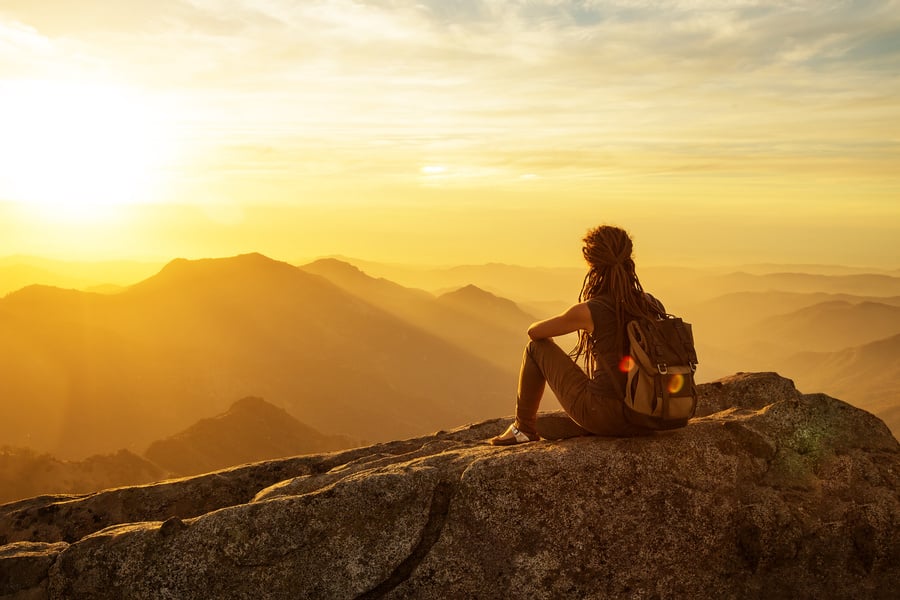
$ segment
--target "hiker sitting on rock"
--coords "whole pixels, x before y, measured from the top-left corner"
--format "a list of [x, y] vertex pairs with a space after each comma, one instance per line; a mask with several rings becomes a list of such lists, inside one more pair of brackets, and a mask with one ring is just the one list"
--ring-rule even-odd
[[[610, 226], [600, 226], [589, 231], [584, 239], [583, 254], [589, 266], [577, 303], [560, 315], [532, 324], [527, 331], [531, 340], [526, 347], [519, 375], [515, 420], [504, 433], [491, 439], [490, 444], [504, 446], [538, 440], [537, 413], [546, 383], [551, 387], [568, 416], [589, 433], [609, 436], [632, 436], [646, 433], [646, 429], [636, 427], [626, 422], [622, 412], [622, 397], [628, 368], [626, 324], [636, 317], [656, 318], [665, 312], [663, 306], [649, 294], [644, 292], [636, 273], [632, 253], [632, 240], [625, 230]], [[569, 356], [551, 338], [580, 331], [578, 344]], [[582, 355], [587, 373], [576, 364]]]

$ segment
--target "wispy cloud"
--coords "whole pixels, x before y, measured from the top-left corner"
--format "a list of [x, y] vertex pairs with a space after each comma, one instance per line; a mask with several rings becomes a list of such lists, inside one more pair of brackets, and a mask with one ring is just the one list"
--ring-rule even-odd
[[427, 161], [464, 161], [518, 178], [523, 165], [571, 174], [599, 167], [652, 172], [663, 162], [675, 169], [777, 169], [775, 158], [793, 159], [793, 166], [841, 156], [846, 162], [865, 161], [870, 154], [897, 157], [900, 116], [900, 5], [892, 0], [875, 2], [712, 0], [512, 1], [418, 2], [330, 0], [300, 3], [275, 0], [166, 0], [162, 2], [79, 0], [61, 7], [17, 0], [0, 6], [0, 73], [6, 76], [49, 73], [63, 66], [187, 95], [196, 137], [236, 147], [273, 147], [288, 154], [307, 152], [349, 165], [371, 158], [373, 144], [383, 149], [384, 171], [408, 163], [410, 176]]

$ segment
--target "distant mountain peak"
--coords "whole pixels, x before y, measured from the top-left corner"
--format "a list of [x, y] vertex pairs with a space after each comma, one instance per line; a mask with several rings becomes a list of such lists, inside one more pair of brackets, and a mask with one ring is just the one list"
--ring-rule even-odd
[[393, 293], [401, 289], [408, 289], [394, 282], [384, 278], [372, 276], [356, 266], [341, 259], [327, 257], [299, 267], [302, 271], [322, 277], [345, 289], [351, 290], [355, 293], [371, 293], [378, 288], [382, 291], [389, 290]]
[[173, 259], [162, 268], [160, 274], [169, 270], [175, 270], [188, 268], [193, 269], [197, 269], [221, 266], [229, 266], [246, 267], [253, 266], [258, 267], [280, 265], [285, 265], [290, 266], [288, 263], [274, 259], [257, 252], [253, 252], [226, 257], [215, 257], [195, 259], [189, 259], [181, 257]]
[[456, 290], [445, 293], [438, 297], [438, 301], [457, 309], [483, 317], [502, 320], [517, 329], [534, 318], [521, 309], [518, 304], [511, 300], [504, 298], [473, 284], [468, 284]]
[[265, 407], [271, 407], [275, 406], [267, 402], [264, 398], [253, 396], [247, 396], [233, 403], [228, 410], [228, 412], [236, 411], [253, 410]]
[[439, 299], [443, 301], [470, 303], [476, 303], [483, 305], [501, 306], [507, 308], [518, 307], [515, 302], [497, 295], [473, 284], [469, 284], [455, 290], [440, 295]]
[[194, 259], [178, 258], [171, 260], [156, 274], [132, 286], [131, 290], [143, 290], [174, 285], [181, 286], [204, 280], [213, 280], [244, 279], [250, 277], [266, 276], [281, 273], [295, 275], [300, 270], [286, 262], [274, 259], [259, 253], [255, 252], [226, 257]]
[[314, 272], [321, 272], [325, 271], [333, 273], [338, 273], [347, 275], [371, 277], [357, 267], [346, 261], [335, 258], [320, 258], [300, 268]]
[[487, 298], [498, 298], [500, 297], [474, 284], [469, 284], [443, 295], [444, 296], [450, 296], [454, 295]]
[[312, 452], [334, 450], [354, 446], [356, 442], [345, 437], [325, 435], [299, 421], [283, 409], [272, 404], [260, 397], [247, 396], [233, 403], [227, 411], [210, 418], [202, 419], [179, 433], [151, 444], [146, 453], [147, 458], [177, 474], [197, 473], [253, 461]]
[[301, 425], [298, 421], [283, 409], [265, 400], [264, 398], [255, 396], [246, 396], [236, 401], [224, 412], [211, 418], [214, 419], [238, 419], [250, 417], [278, 420], [284, 420], [297, 425]]
[[41, 284], [32, 284], [10, 293], [0, 298], [4, 306], [17, 312], [24, 309], [29, 312], [51, 307], [58, 311], [62, 307], [77, 307], [87, 299], [99, 297], [101, 294], [73, 289]]

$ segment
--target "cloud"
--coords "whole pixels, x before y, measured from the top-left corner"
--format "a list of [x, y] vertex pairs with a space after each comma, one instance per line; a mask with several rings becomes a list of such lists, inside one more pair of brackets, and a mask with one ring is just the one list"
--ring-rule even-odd
[[225, 13], [200, 9], [188, 0], [118, 0], [114, 3], [103, 0], [74, 0], [64, 3], [34, 2], [30, 0], [5, 0], [0, 9], [0, 15], [27, 23], [49, 37], [58, 38], [66, 37], [89, 38], [101, 34], [111, 34], [138, 35], [163, 33], [167, 30], [185, 25], [209, 31], [218, 31], [222, 33], [236, 33], [235, 24], [241, 22], [231, 17], [233, 9]]
[[341, 74], [353, 74], [374, 67], [381, 73], [431, 74], [448, 73], [454, 78], [477, 76], [486, 70], [505, 79], [554, 69], [590, 75], [587, 66], [601, 67], [605, 74], [640, 76], [663, 72], [716, 74], [738, 69], [745, 72], [780, 64], [811, 68], [829, 61], [852, 63], [854, 67], [896, 61], [899, 53], [895, 35], [900, 25], [896, 2], [841, 2], [671, 1], [539, 2], [527, 1], [406, 2], [334, 0], [301, 3], [271, 0], [163, 0], [159, 2], [124, 0], [111, 4], [102, 0], [77, 0], [62, 8], [28, 0], [10, 0], [0, 10], [0, 15], [24, 24], [50, 39], [76, 39], [115, 64], [117, 51], [166, 63], [173, 72], [195, 68], [202, 57], [231, 83], [240, 76], [228, 66], [240, 65], [260, 76], [281, 76], [309, 63], [324, 62]]
[[860, 160], [871, 143], [882, 140], [884, 153], [897, 157], [889, 123], [898, 123], [896, 71], [900, 68], [900, 6], [893, 0], [875, 2], [719, 0], [502, 1], [490, 0], [400, 2], [395, 0], [294, 2], [283, 0], [164, 0], [160, 2], [80, 0], [63, 9], [25, 0], [12, 0], [0, 10], [0, 57], [6, 71], [75, 63], [80, 70], [117, 75], [190, 97], [193, 137], [204, 143], [240, 147], [273, 145], [292, 156], [312, 151], [356, 169], [378, 143], [388, 168], [406, 172], [424, 161], [505, 166], [518, 177], [518, 165], [557, 165], [560, 173], [588, 172], [597, 165], [640, 171], [640, 164], [670, 164], [673, 169], [760, 167], [761, 156], [791, 158], [801, 162], [818, 155]]

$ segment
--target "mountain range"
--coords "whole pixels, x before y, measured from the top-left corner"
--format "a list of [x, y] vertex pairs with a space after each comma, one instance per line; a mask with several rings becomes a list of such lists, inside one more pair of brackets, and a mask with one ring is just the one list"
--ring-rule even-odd
[[697, 288], [713, 295], [719, 295], [736, 290], [751, 291], [814, 292], [841, 293], [857, 295], [894, 296], [900, 295], [900, 277], [883, 273], [862, 273], [835, 275], [779, 272], [775, 273], [753, 274], [736, 272], [704, 278], [697, 282]]
[[784, 371], [791, 373], [798, 387], [805, 390], [828, 389], [830, 394], [862, 407], [876, 414], [886, 422], [896, 436], [900, 437], [900, 334], [876, 341], [834, 352], [803, 352], [791, 357], [783, 366]]
[[851, 295], [805, 294], [775, 292], [730, 294], [698, 305], [691, 313], [696, 338], [707, 359], [704, 370], [710, 369], [710, 376], [719, 376], [741, 369], [783, 369], [784, 361], [801, 352], [832, 352], [866, 344], [900, 333], [900, 297], [856, 297]]
[[[0, 395], [7, 400], [0, 408], [0, 443], [47, 452], [71, 460], [125, 448], [138, 455], [150, 444], [212, 415], [224, 413], [236, 398], [262, 396], [321, 434], [375, 442], [419, 434], [511, 412], [526, 325], [557, 312], [575, 300], [583, 272], [577, 269], [530, 268], [496, 264], [430, 269], [329, 258], [296, 266], [254, 254], [226, 258], [174, 261], [135, 284], [104, 288], [105, 294], [37, 285], [22, 288], [0, 299], [0, 323], [6, 343], [0, 349]], [[665, 301], [667, 309], [692, 322], [700, 356], [699, 381], [708, 381], [739, 371], [773, 370], [794, 378], [806, 392], [820, 391], [848, 399], [884, 417], [895, 432], [900, 431], [899, 396], [885, 380], [869, 375], [863, 364], [844, 369], [850, 357], [866, 356], [875, 373], [895, 373], [900, 367], [900, 352], [889, 341], [900, 332], [900, 278], [894, 272], [838, 267], [809, 268], [810, 273], [778, 272], [779, 266], [755, 265], [742, 272], [678, 267], [650, 267], [641, 270], [644, 287]], [[63, 266], [47, 263], [34, 266], [58, 272]], [[557, 408], [551, 397], [544, 408]]]
[[124, 449], [113, 453], [92, 456], [78, 461], [65, 461], [46, 453], [38, 453], [30, 448], [0, 447], [0, 504], [25, 498], [47, 495], [78, 495], [91, 493], [99, 490], [131, 485], [138, 485], [165, 479], [170, 475], [166, 470], [146, 459]]
[[234, 403], [223, 413], [200, 420], [182, 431], [151, 443], [142, 457], [126, 450], [91, 456], [82, 460], [64, 460], [26, 448], [0, 447], [0, 504], [41, 495], [81, 495], [103, 489], [144, 484], [171, 478], [190, 476], [248, 463], [293, 456], [329, 452], [362, 446], [366, 442], [342, 436], [325, 435], [300, 422], [281, 408], [275, 406], [261, 398], [247, 397]]
[[408, 287], [426, 290], [438, 294], [473, 285], [499, 296], [512, 299], [522, 306], [548, 301], [569, 301], [577, 297], [585, 273], [582, 268], [562, 267], [529, 267], [497, 263], [435, 267], [390, 264], [338, 256], [332, 258], [341, 262], [354, 265], [371, 276], [386, 279]]
[[[150, 442], [225, 409], [236, 397], [261, 396], [273, 401], [321, 432], [374, 441], [401, 438], [512, 411], [519, 354], [507, 370], [491, 364], [456, 342], [379, 308], [377, 302], [349, 293], [322, 276], [255, 254], [228, 258], [172, 261], [158, 273], [113, 296], [33, 285], [0, 299], [0, 322], [7, 342], [0, 350], [5, 377], [0, 378], [0, 397], [14, 399], [0, 407], [0, 438], [10, 445], [30, 447], [69, 459], [125, 448], [139, 452]], [[471, 332], [473, 318], [457, 310], [443, 312], [442, 328]]]
[[345, 291], [424, 331], [431, 332], [507, 372], [514, 378], [521, 356], [525, 329], [537, 319], [523, 310], [515, 303], [470, 284], [456, 290], [437, 295], [418, 289], [405, 287], [383, 278], [374, 278], [352, 265], [332, 259], [324, 259], [299, 267], [304, 271], [322, 276]]
[[68, 288], [91, 289], [97, 287], [111, 291], [116, 291], [143, 278], [151, 276], [162, 267], [163, 263], [121, 260], [89, 261], [55, 260], [32, 256], [17, 255], [17, 256], [0, 257], [0, 296], [29, 285], [38, 284]]

